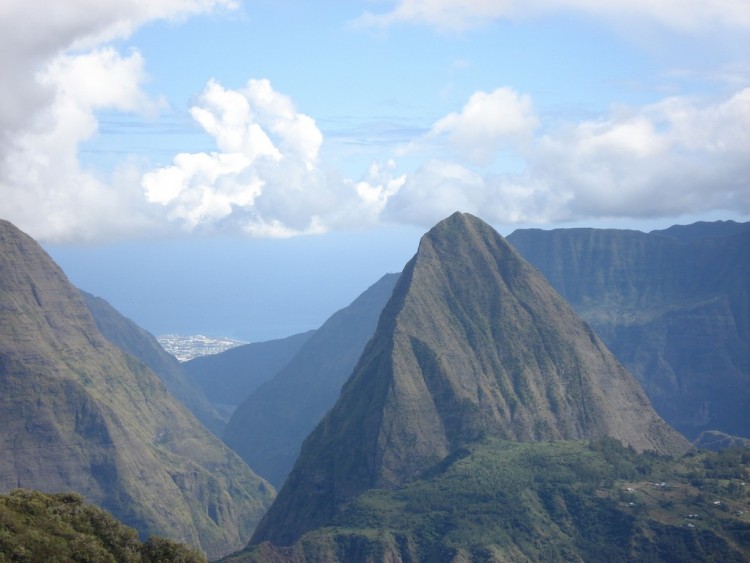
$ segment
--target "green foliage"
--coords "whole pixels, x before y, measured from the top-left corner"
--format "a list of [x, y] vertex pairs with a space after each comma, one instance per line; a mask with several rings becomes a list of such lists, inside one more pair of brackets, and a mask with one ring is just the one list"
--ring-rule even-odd
[[[474, 561], [505, 559], [519, 560], [652, 561], [742, 561], [750, 558], [750, 517], [742, 509], [748, 505], [744, 484], [750, 464], [750, 451], [697, 452], [679, 459], [647, 453], [641, 455], [608, 437], [590, 442], [556, 442], [520, 443], [489, 439], [462, 449], [415, 481], [394, 491], [375, 490], [365, 493], [341, 509], [329, 528], [319, 529], [302, 537], [309, 554], [302, 561], [337, 560], [342, 561], [383, 560], [384, 554], [419, 561], [449, 561], [462, 557]], [[336, 545], [335, 555], [319, 547], [317, 552], [309, 545]], [[702, 477], [701, 489], [690, 483], [697, 473]], [[322, 558], [310, 557], [309, 553], [325, 553]]]
[[164, 562], [195, 563], [206, 562], [205, 556], [195, 549], [160, 538], [151, 538], [143, 545], [139, 540], [136, 531], [122, 524], [107, 512], [84, 502], [83, 496], [73, 493], [47, 494], [32, 490], [18, 489], [6, 495], [0, 495], [0, 562], [44, 562], [116, 563], [149, 563]]
[[196, 549], [162, 538], [154, 537], [148, 539], [141, 547], [141, 554], [143, 563], [159, 563], [163, 562], [178, 563], [197, 563], [206, 561], [205, 557]]

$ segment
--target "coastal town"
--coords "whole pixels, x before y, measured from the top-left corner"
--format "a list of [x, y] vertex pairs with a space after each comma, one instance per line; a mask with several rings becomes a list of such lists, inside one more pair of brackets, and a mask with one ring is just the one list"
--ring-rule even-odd
[[179, 361], [184, 362], [202, 356], [219, 353], [247, 343], [223, 337], [217, 338], [201, 335], [184, 335], [168, 334], [156, 337], [161, 346], [169, 353], [176, 357]]

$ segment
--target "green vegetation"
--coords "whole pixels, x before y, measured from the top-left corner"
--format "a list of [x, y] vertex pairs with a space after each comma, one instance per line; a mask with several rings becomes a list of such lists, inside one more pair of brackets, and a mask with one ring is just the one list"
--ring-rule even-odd
[[32, 490], [18, 489], [6, 495], [0, 495], [0, 562], [93, 562], [154, 563], [159, 562], [198, 563], [207, 561], [205, 556], [196, 549], [161, 538], [153, 537], [144, 543], [140, 542], [136, 531], [122, 524], [107, 512], [84, 502], [82, 496], [72, 493], [46, 494]]
[[[530, 559], [565, 560], [575, 553], [585, 560], [649, 560], [667, 548], [671, 553], [686, 553], [680, 560], [702, 559], [722, 553], [722, 560], [731, 560], [733, 544], [744, 545], [744, 555], [750, 554], [750, 521], [744, 514], [750, 492], [736, 490], [748, 476], [750, 452], [695, 455], [680, 463], [650, 454], [638, 455], [611, 439], [603, 439], [588, 446], [575, 442], [554, 442], [543, 444], [523, 444], [490, 440], [464, 451], [466, 456], [452, 461], [440, 473], [395, 492], [367, 494], [342, 513], [335, 523], [347, 527], [350, 515], [363, 511], [367, 518], [379, 520], [379, 528], [410, 531], [424, 561], [439, 553], [519, 551]], [[700, 513], [700, 527], [684, 516]], [[691, 485], [699, 475], [703, 481], [699, 486]]]
[[[343, 507], [328, 527], [307, 533], [295, 546], [281, 550], [285, 557], [297, 561], [344, 561], [383, 560], [396, 554], [404, 560], [425, 561], [746, 561], [750, 556], [750, 449], [737, 449], [720, 452], [693, 452], [679, 460], [650, 453], [638, 454], [610, 437], [590, 442], [556, 442], [522, 443], [488, 439], [460, 450], [420, 479], [393, 491], [371, 490]], [[267, 545], [237, 560], [267, 560]]]

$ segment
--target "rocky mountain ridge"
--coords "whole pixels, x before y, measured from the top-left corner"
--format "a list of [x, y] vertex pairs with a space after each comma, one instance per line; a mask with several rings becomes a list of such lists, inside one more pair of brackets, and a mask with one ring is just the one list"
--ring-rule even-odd
[[373, 334], [381, 311], [391, 294], [399, 275], [387, 274], [370, 287], [349, 305], [333, 314], [300, 348], [290, 361], [274, 377], [251, 394], [234, 413], [224, 433], [224, 441], [242, 456], [247, 463], [276, 486], [281, 485], [297, 459], [302, 442], [338, 397], [342, 386], [351, 373], [364, 347]]
[[276, 545], [291, 545], [305, 532], [328, 524], [342, 505], [370, 488], [395, 488], [412, 480], [466, 444], [488, 436], [520, 441], [570, 440], [611, 436], [637, 449], [681, 454], [689, 444], [654, 412], [641, 387], [535, 269], [523, 260], [497, 232], [476, 217], [458, 212], [434, 227], [422, 239], [415, 257], [406, 265], [380, 318], [378, 326], [335, 405], [306, 440], [292, 473], [253, 536], [252, 544], [268, 541]]
[[187, 407], [201, 423], [219, 437], [226, 423], [210, 402], [200, 387], [193, 382], [177, 359], [163, 348], [155, 337], [118, 312], [105, 299], [80, 291], [85, 303], [91, 313], [98, 328], [104, 337], [117, 347], [146, 364], [163, 382], [170, 393]]
[[79, 291], [71, 285], [64, 274], [35, 241], [6, 221], [0, 221], [0, 442], [0, 492], [25, 487], [49, 492], [76, 491], [144, 534], [160, 535], [201, 548], [214, 558], [242, 546], [274, 496], [274, 489], [250, 470], [242, 460], [200, 424], [186, 408], [168, 394], [163, 383], [141, 361], [117, 348], [102, 336]]
[[641, 382], [657, 410], [665, 419], [692, 440], [705, 431], [717, 431], [750, 438], [750, 312], [750, 225], [728, 221], [677, 226], [650, 233], [635, 231], [596, 229], [521, 229], [507, 238], [523, 256], [543, 273], [550, 283], [594, 329], [616, 356]]
[[276, 340], [246, 344], [218, 353], [194, 358], [182, 364], [187, 374], [205, 393], [214, 406], [227, 412], [227, 421], [238, 406], [259, 387], [274, 377], [294, 356], [315, 331], [309, 331]]

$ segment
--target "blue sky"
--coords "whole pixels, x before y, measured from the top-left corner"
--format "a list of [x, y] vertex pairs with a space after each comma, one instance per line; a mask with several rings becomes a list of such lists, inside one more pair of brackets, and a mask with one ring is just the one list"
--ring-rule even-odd
[[415, 250], [419, 235], [455, 209], [475, 213], [506, 234], [519, 227], [609, 226], [644, 230], [704, 219], [748, 220], [750, 204], [750, 13], [745, 0], [547, 0], [530, 4], [512, 0], [385, 0], [316, 2], [295, 0], [82, 0], [76, 3], [8, 0], [0, 8], [0, 65], [5, 81], [0, 98], [0, 214], [42, 242], [78, 286], [104, 297], [151, 332], [205, 332], [258, 340], [314, 327], [388, 271], [397, 271]]

